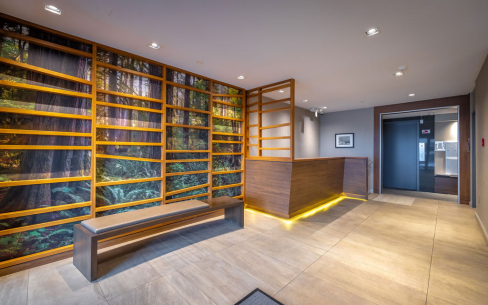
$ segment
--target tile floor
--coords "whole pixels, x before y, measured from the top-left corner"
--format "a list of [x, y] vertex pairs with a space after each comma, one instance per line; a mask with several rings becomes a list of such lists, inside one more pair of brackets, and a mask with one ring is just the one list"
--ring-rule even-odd
[[417, 198], [411, 206], [375, 201], [344, 200], [329, 209], [291, 223], [253, 211], [246, 211], [244, 230], [219, 219], [182, 228], [147, 239], [146, 246], [140, 250], [99, 265], [99, 280], [92, 283], [86, 280], [72, 264], [72, 259], [67, 259], [0, 278], [0, 304], [111, 304], [233, 304], [257, 287], [287, 304], [488, 304], [488, 247], [483, 238], [471, 208], [449, 202]]

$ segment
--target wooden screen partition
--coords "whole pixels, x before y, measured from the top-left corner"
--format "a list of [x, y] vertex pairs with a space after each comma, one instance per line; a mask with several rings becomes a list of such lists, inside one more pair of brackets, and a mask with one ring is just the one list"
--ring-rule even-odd
[[294, 99], [295, 83], [294, 79], [290, 79], [284, 81], [252, 89], [246, 92], [247, 100], [247, 119], [246, 138], [248, 139], [246, 150], [246, 158], [252, 160], [294, 160]]
[[194, 198], [206, 198], [227, 195], [242, 199], [244, 192], [244, 161], [242, 157], [244, 144], [245, 98], [243, 89], [156, 62], [145, 58], [0, 14], [0, 182], [0, 268], [71, 250], [73, 226], [82, 220]]

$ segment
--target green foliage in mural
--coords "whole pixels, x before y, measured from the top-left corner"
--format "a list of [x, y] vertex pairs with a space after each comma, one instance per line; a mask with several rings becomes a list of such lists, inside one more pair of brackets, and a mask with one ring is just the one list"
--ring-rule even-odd
[[216, 153], [236, 153], [241, 152], [241, 150], [242, 144], [228, 143], [214, 143], [212, 144], [213, 148], [213, 152]]
[[181, 162], [179, 163], [167, 163], [166, 166], [166, 173], [186, 172], [193, 171], [197, 171], [208, 170], [208, 162]]
[[120, 181], [132, 179], [151, 178], [161, 176], [161, 164], [157, 162], [136, 161], [128, 160], [97, 158], [97, 163], [96, 176], [97, 182], [112, 181]]
[[155, 202], [139, 205], [128, 207], [123, 208], [115, 209], [99, 212], [96, 213], [96, 217], [99, 217], [111, 215], [126, 212], [133, 211], [156, 206], [161, 205], [161, 201], [156, 201], [158, 202]]
[[242, 156], [240, 155], [223, 155], [219, 156], [213, 156], [212, 159], [213, 159], [212, 164], [213, 170], [211, 171], [223, 171], [236, 170], [240, 170], [241, 168], [241, 160]]
[[3, 261], [48, 250], [70, 245], [73, 243], [73, 226], [80, 222], [75, 222], [28, 231], [1, 236], [0, 237], [0, 261]]
[[5, 219], [0, 220], [0, 231], [10, 229], [31, 225], [70, 218], [88, 215], [90, 214], [90, 207], [81, 207], [83, 208], [78, 208], [66, 210], [52, 212], [39, 214], [20, 217]]
[[111, 129], [97, 128], [96, 141], [108, 141], [115, 142], [113, 141], [122, 142], [140, 142], [161, 143], [161, 133], [159, 132], [138, 131], [124, 130]]
[[242, 123], [238, 121], [223, 119], [217, 118], [213, 118], [213, 132], [217, 132], [230, 133], [240, 134], [241, 133], [241, 129]]
[[227, 86], [214, 82], [213, 85], [212, 92], [215, 94], [219, 94], [238, 95], [242, 95], [242, 90], [241, 90]]
[[[181, 193], [166, 197], [166, 200], [169, 200], [178, 198], [182, 198], [194, 195], [203, 194], [207, 193], [208, 191], [208, 187], [203, 187], [205, 188], [201, 188]], [[207, 199], [209, 197], [207, 196], [201, 196], [203, 197], [194, 198], [197, 200], [203, 199]]]
[[207, 127], [209, 122], [208, 118], [208, 114], [189, 111], [185, 111], [168, 108], [167, 109], [166, 123], [176, 124], [180, 124], [194, 126], [202, 126]]
[[97, 187], [96, 190], [96, 206], [98, 207], [131, 202], [161, 197], [161, 181], [152, 181], [150, 182], [134, 183]]
[[234, 97], [218, 96], [214, 96], [213, 99], [216, 100], [222, 101], [224, 102], [233, 104], [238, 105], [242, 105], [242, 98], [240, 97]]
[[180, 175], [176, 176], [172, 176], [166, 177], [166, 192], [170, 192], [190, 187], [206, 184], [208, 183], [208, 174], [202, 173], [203, 174]]
[[107, 125], [114, 126], [131, 127], [148, 128], [161, 129], [161, 114], [143, 111], [110, 107], [101, 106], [97, 106], [97, 120], [96, 118], [97, 125]]
[[171, 127], [167, 127], [166, 150], [208, 150], [208, 130], [197, 129], [191, 128]]
[[224, 196], [228, 196], [232, 197], [239, 196], [242, 194], [241, 191], [241, 187], [239, 186], [237, 187], [227, 188], [213, 191], [212, 193], [212, 197], [215, 198]]
[[217, 103], [213, 103], [213, 115], [221, 116], [225, 117], [241, 119], [242, 117], [242, 108], [238, 107], [228, 106], [230, 105], [225, 105]]
[[223, 174], [213, 175], [212, 180], [212, 185], [215, 186], [222, 186], [234, 184], [241, 183], [241, 178], [242, 174], [240, 173], [232, 173], [228, 174]]

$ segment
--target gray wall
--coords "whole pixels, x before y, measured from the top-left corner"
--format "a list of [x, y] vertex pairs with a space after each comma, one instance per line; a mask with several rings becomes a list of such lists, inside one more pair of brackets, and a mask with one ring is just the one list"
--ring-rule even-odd
[[307, 109], [295, 107], [295, 158], [318, 158], [320, 155], [320, 118], [316, 118], [314, 113]]
[[[320, 117], [320, 157], [367, 157], [371, 163], [374, 157], [374, 108], [359, 109], [346, 111], [327, 113]], [[335, 133], [354, 133], [354, 148], [335, 148]], [[373, 193], [373, 169], [372, 165], [368, 167], [369, 175], [369, 192]]]
[[[486, 238], [488, 238], [487, 232], [488, 228], [488, 187], [487, 189], [488, 181], [488, 119], [488, 58], [484, 64], [476, 81], [476, 86], [474, 92], [474, 98], [476, 117], [476, 186], [476, 198], [472, 199], [476, 201], [476, 214], [481, 223]], [[481, 139], [485, 138], [485, 147], [481, 147]]]

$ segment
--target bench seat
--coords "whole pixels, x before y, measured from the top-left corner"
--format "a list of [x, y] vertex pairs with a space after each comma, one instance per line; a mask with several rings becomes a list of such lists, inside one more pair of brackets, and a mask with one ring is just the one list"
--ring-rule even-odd
[[125, 234], [165, 224], [166, 223], [178, 221], [219, 210], [224, 210], [225, 219], [236, 224], [239, 228], [244, 226], [244, 201], [236, 199], [226, 196], [223, 197], [206, 199], [201, 201], [197, 200], [189, 200], [138, 210], [132, 211], [86, 220], [79, 224], [74, 225], [73, 264], [89, 281], [93, 281], [97, 279], [98, 269], [98, 258], [97, 254], [98, 242], [104, 240]]
[[106, 232], [125, 227], [161, 218], [188, 212], [194, 211], [199, 209], [208, 208], [208, 204], [198, 200], [188, 200], [165, 205], [158, 206], [134, 211], [116, 214], [82, 221], [81, 225], [90, 231], [95, 234]]

